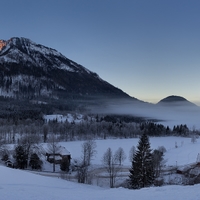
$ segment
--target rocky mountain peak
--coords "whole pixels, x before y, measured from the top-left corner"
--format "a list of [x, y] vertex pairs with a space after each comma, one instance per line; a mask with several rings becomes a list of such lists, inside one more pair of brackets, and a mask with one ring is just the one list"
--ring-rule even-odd
[[67, 58], [56, 50], [34, 42], [29, 39], [25, 38], [14, 37], [7, 41], [1, 39], [0, 60], [0, 96], [7, 96], [28, 98], [32, 98], [40, 96], [50, 96], [54, 98], [66, 97], [83, 96], [95, 96], [112, 97], [119, 98], [117, 97], [130, 98], [127, 94], [103, 80], [95, 73], [87, 69], [81, 65]]
[[4, 40], [0, 40], [0, 52], [5, 45], [6, 47], [7, 42]]

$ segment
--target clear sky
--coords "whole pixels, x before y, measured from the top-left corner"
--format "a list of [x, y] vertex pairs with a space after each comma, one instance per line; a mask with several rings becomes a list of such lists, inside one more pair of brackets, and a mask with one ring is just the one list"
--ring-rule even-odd
[[161, 99], [171, 95], [180, 95], [200, 106], [200, 0], [89, 0], [0, 0], [1, 13], [0, 22], [1, 27], [0, 32], [0, 39], [7, 40], [12, 37], [26, 37], [37, 43], [39, 43], [57, 50], [70, 59], [97, 73], [103, 79], [115, 86], [121, 89], [130, 95], [144, 101], [156, 103]]

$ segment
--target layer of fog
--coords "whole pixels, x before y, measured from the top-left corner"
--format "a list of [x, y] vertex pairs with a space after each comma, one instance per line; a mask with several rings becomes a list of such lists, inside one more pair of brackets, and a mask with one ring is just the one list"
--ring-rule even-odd
[[171, 128], [175, 125], [185, 124], [187, 125], [189, 129], [193, 130], [194, 129], [200, 129], [200, 107], [192, 105], [192, 106], [189, 105], [182, 102], [177, 102], [171, 106], [167, 105], [162, 105], [146, 103], [138, 101], [126, 101], [120, 100], [122, 101], [108, 101], [105, 105], [93, 108], [93, 111], [98, 113], [107, 114], [128, 115], [145, 118], [149, 120], [156, 120], [157, 122], [162, 124]]

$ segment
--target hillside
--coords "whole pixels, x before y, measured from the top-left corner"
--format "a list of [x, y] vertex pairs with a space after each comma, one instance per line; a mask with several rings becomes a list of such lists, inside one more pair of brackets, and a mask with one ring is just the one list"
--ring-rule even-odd
[[[39, 113], [44, 113], [49, 114], [55, 112], [70, 111], [79, 110], [83, 111], [89, 106], [93, 106], [97, 107], [100, 105], [102, 106], [110, 101], [114, 102], [116, 100], [127, 100], [133, 102], [139, 102], [136, 98], [132, 98], [127, 94], [99, 77], [96, 73], [91, 71], [79, 64], [67, 58], [56, 50], [36, 43], [26, 38], [14, 37], [8, 40], [0, 40], [0, 104], [1, 106], [0, 117], [11, 116], [15, 115], [19, 118], [25, 118], [33, 116], [27, 116], [32, 111], [37, 118]], [[25, 113], [26, 117], [23, 117], [23, 112]]]
[[184, 98], [184, 97], [173, 95], [171, 96], [169, 96], [161, 100], [157, 103], [157, 105], [170, 106], [180, 106], [191, 107], [195, 107], [197, 108], [198, 106]]
[[69, 59], [54, 49], [35, 43], [28, 39], [14, 37], [7, 41], [0, 39], [0, 95], [7, 96], [11, 96], [17, 98], [33, 98], [42, 96], [54, 98], [82, 98], [86, 97], [121, 98], [131, 98], [126, 93], [103, 80], [95, 73]]
[[[26, 38], [14, 37], [8, 40], [0, 40], [0, 118], [7, 118], [9, 117], [21, 119], [32, 118], [41, 118], [42, 114], [64, 113], [67, 111], [71, 112], [76, 111], [82, 112], [91, 110], [96, 113], [128, 114], [139, 117], [148, 117], [156, 119], [162, 118], [163, 117], [157, 114], [156, 106], [152, 104], [146, 103], [128, 95], [120, 89], [112, 85], [99, 77], [96, 73], [69, 59], [56, 50], [34, 42]], [[196, 105], [179, 96], [170, 96], [161, 100], [157, 105], [164, 106], [187, 107], [197, 108]]]
[[46, 199], [51, 200], [65, 200], [66, 198], [72, 200], [103, 200], [101, 199], [108, 200], [112, 199], [119, 200], [124, 199], [128, 200], [132, 200], [133, 198], [145, 200], [153, 199], [162, 200], [175, 200], [179, 199], [186, 200], [199, 200], [200, 193], [199, 190], [199, 185], [192, 186], [171, 186], [159, 187], [147, 188], [139, 190], [130, 190], [121, 188], [115, 189], [104, 189], [97, 187], [86, 185], [74, 183], [63, 180], [57, 178], [53, 178], [45, 177], [18, 170], [15, 170], [0, 166], [0, 173], [4, 175], [0, 180], [1, 198], [5, 200], [42, 200]]

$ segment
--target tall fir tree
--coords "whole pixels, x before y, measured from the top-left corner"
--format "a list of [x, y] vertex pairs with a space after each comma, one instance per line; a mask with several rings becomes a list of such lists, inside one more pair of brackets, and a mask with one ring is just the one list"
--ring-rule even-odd
[[25, 169], [24, 168], [28, 166], [26, 166], [27, 160], [27, 154], [26, 156], [25, 151], [22, 145], [18, 145], [17, 147], [16, 145], [15, 152], [15, 157], [14, 155], [16, 162], [16, 167], [21, 169]]
[[154, 180], [154, 172], [152, 160], [152, 155], [149, 140], [148, 136], [145, 134], [143, 134], [140, 138], [135, 155], [132, 161], [132, 167], [130, 170], [129, 180], [130, 182], [130, 188], [133, 189], [138, 189], [151, 186], [153, 184]]
[[32, 168], [33, 169], [41, 169], [42, 165], [42, 162], [39, 157], [36, 153], [32, 153], [34, 154], [31, 154], [29, 164]]

